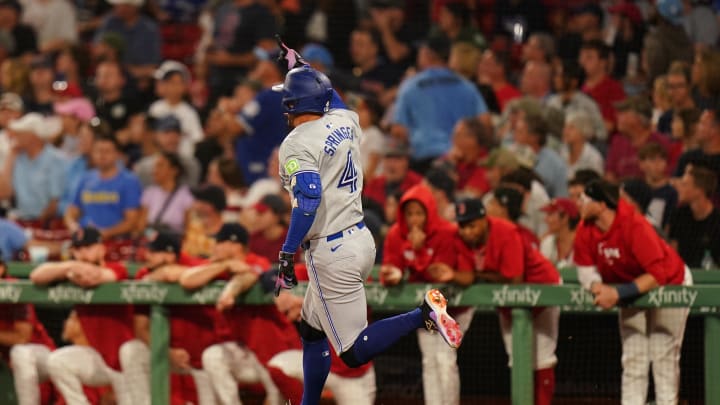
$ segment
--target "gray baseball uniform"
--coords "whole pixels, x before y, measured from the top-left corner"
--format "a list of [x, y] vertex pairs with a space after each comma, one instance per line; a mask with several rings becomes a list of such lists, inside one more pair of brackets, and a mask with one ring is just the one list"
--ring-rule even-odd
[[310, 171], [319, 173], [322, 187], [322, 197], [312, 226], [305, 238], [306, 259], [310, 281], [302, 311], [303, 319], [313, 327], [325, 332], [338, 355], [351, 347], [358, 335], [367, 325], [366, 300], [363, 283], [371, 271], [375, 256], [375, 247], [373, 237], [364, 225], [361, 197], [363, 174], [360, 157], [360, 139], [362, 134], [356, 113], [343, 109], [333, 109], [316, 120], [304, 123], [295, 128], [282, 143], [279, 153], [280, 172], [285, 188], [292, 194], [293, 177], [300, 173]]

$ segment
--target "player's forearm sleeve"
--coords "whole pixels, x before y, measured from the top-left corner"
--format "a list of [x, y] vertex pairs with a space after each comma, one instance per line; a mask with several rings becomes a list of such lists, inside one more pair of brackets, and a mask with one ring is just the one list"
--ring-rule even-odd
[[303, 210], [297, 207], [292, 210], [290, 223], [285, 242], [282, 248], [282, 252], [292, 253], [296, 252], [301, 242], [310, 229], [315, 219], [315, 214], [309, 214]]
[[582, 287], [589, 290], [593, 282], [602, 282], [602, 278], [598, 272], [596, 266], [577, 266], [578, 279]]

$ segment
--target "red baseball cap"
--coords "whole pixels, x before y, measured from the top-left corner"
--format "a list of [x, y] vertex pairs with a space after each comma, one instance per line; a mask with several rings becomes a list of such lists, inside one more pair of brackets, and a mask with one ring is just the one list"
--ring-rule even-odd
[[547, 213], [562, 212], [572, 218], [577, 218], [579, 214], [578, 208], [575, 202], [567, 198], [558, 198], [553, 200], [549, 203], [540, 209], [542, 211]]

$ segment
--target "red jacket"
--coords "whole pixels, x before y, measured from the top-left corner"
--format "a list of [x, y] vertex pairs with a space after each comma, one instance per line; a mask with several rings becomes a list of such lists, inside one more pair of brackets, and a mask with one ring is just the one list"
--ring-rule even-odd
[[[457, 267], [457, 256], [454, 244], [455, 225], [439, 217], [434, 199], [429, 188], [421, 184], [413, 187], [404, 194], [398, 207], [397, 222], [391, 227], [385, 240], [383, 263], [395, 266], [402, 270], [410, 269], [410, 282], [430, 282], [434, 281], [426, 271], [431, 264], [440, 262], [448, 265], [453, 268]], [[426, 236], [424, 245], [419, 249], [413, 249], [407, 238], [409, 231], [403, 212], [404, 205], [411, 200], [415, 200], [421, 203], [425, 209], [427, 217], [423, 230]]]

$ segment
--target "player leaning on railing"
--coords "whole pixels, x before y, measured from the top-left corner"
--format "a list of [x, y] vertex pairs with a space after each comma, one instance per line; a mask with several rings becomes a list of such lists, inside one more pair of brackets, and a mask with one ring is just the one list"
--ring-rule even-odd
[[438, 290], [427, 291], [421, 308], [367, 325], [366, 297], [363, 285], [372, 268], [376, 252], [372, 235], [363, 222], [361, 195], [363, 177], [359, 154], [361, 131], [356, 114], [346, 107], [325, 75], [313, 69], [294, 51], [281, 44], [290, 70], [286, 76], [284, 84], [274, 88], [283, 93], [282, 103], [291, 131], [280, 146], [280, 173], [286, 188], [290, 193], [293, 207], [288, 235], [279, 256], [278, 288], [291, 288], [297, 284], [293, 268], [293, 255], [302, 243], [305, 250], [311, 281], [305, 296], [300, 331], [303, 343], [304, 405], [317, 404], [330, 369], [328, 338], [340, 358], [351, 367], [360, 366], [384, 351], [406, 334], [427, 326], [436, 328], [451, 346], [459, 347], [462, 335], [457, 324], [446, 312], [447, 302]]
[[[692, 275], [676, 252], [665, 243], [641, 214], [620, 198], [618, 187], [599, 179], [588, 184], [582, 197], [582, 221], [577, 230], [574, 249], [574, 260], [577, 266], [579, 279], [582, 285], [593, 293], [596, 305], [606, 309], [630, 303], [636, 298], [659, 286], [668, 285], [692, 285]], [[652, 309], [620, 308], [619, 315], [622, 344], [622, 405], [646, 404], [648, 370], [651, 363], [654, 378], [656, 405], [678, 404], [680, 372], [679, 364], [682, 342], [689, 308], [658, 308]]]

